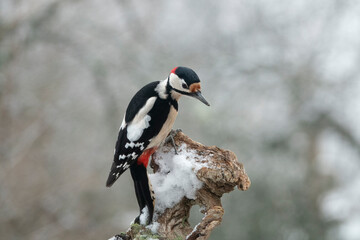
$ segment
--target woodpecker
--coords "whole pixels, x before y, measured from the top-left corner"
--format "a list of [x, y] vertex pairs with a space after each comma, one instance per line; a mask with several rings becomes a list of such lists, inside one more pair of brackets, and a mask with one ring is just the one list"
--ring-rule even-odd
[[[113, 163], [106, 183], [106, 187], [111, 187], [124, 171], [130, 168], [131, 175], [134, 182], [135, 192], [140, 210], [140, 215], [135, 219], [135, 223], [149, 224], [152, 220], [154, 209], [154, 199], [147, 173], [147, 167], [150, 157], [163, 142], [170, 132], [176, 118], [178, 111], [178, 100], [183, 95], [194, 97], [208, 106], [210, 106], [201, 93], [200, 79], [196, 73], [190, 68], [178, 66], [174, 68], [165, 80], [152, 82], [146, 85], [142, 88], [134, 95], [129, 104], [125, 113], [119, 132], [115, 147]], [[148, 218], [144, 221], [140, 221], [141, 212], [148, 211]]]

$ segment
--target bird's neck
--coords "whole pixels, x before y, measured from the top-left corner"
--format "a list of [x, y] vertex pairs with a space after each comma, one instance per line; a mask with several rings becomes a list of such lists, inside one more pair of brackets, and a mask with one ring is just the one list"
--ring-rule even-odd
[[169, 94], [167, 90], [167, 79], [160, 81], [158, 85], [156, 86], [155, 90], [160, 98], [163, 99], [167, 99], [169, 95]]
[[166, 82], [166, 91], [168, 95], [168, 99], [172, 101], [178, 101], [181, 96], [181, 94], [177, 92], [172, 88], [174, 87], [171, 87], [170, 82], [169, 76], [166, 80], [167, 84]]
[[160, 81], [160, 82], [156, 88], [157, 89], [155, 89], [159, 96], [161, 98], [165, 100], [165, 99], [171, 101], [178, 101], [181, 96], [181, 94], [175, 91], [174, 91], [169, 82], [169, 81], [168, 77], [167, 79]]
[[169, 101], [170, 104], [177, 110], [178, 110], [178, 99], [179, 99], [181, 95], [175, 91], [173, 89], [170, 84], [169, 79], [169, 78], [166, 79], [160, 82], [156, 90], [158, 93], [159, 97], [165, 100]]

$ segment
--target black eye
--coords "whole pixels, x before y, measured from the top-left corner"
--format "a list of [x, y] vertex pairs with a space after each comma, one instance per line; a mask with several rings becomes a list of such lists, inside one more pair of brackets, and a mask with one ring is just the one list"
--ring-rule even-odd
[[186, 89], [188, 89], [188, 87], [186, 83], [182, 83], [182, 87]]

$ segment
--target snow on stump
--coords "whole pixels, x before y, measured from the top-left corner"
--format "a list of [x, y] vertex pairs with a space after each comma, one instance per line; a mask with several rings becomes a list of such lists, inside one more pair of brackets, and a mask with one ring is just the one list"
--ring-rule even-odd
[[[158, 237], [151, 236], [151, 239], [176, 239], [201, 240], [208, 239], [213, 229], [221, 223], [224, 212], [221, 202], [221, 198], [224, 193], [233, 191], [235, 186], [244, 191], [250, 187], [250, 180], [246, 173], [242, 164], [238, 162], [235, 154], [228, 150], [224, 150], [214, 146], [205, 146], [192, 140], [181, 132], [177, 132], [174, 138], [175, 143], [177, 146], [178, 155], [176, 155], [171, 142], [166, 143], [156, 151], [150, 165], [154, 169], [154, 174], [149, 174], [149, 178], [152, 184], [155, 195], [155, 210], [153, 222], [150, 226], [144, 227], [135, 234], [132, 227], [122, 239], [137, 239], [137, 235], [143, 237], [145, 232], [150, 230], [154, 233], [156, 233]], [[199, 205], [204, 216], [201, 221], [193, 229], [188, 222], [191, 207], [195, 205]]]

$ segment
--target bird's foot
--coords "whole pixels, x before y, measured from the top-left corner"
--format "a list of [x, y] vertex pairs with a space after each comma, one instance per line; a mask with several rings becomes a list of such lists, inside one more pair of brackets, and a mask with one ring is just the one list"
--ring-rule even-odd
[[143, 222], [140, 220], [141, 214], [135, 218], [134, 223], [135, 224], [143, 225], [146, 226], [152, 223], [152, 216], [151, 219], [149, 215], [146, 220], [144, 221], [146, 222]]
[[112, 238], [110, 239], [119, 240], [130, 240], [130, 237], [124, 233], [123, 233], [116, 235]]
[[177, 129], [175, 130], [171, 130], [169, 134], [165, 140], [165, 144], [166, 143], [171, 141], [173, 148], [174, 146], [175, 154], [178, 155], [177, 148], [178, 147], [175, 142], [174, 140], [174, 136], [179, 132], [183, 132], [182, 131], [181, 129]]
[[[140, 215], [138, 216], [134, 219], [134, 223], [137, 224], [146, 226], [152, 223], [153, 217], [154, 207], [150, 205], [150, 206], [147, 206], [142, 209]], [[149, 207], [150, 207], [150, 211], [149, 212]]]
[[134, 224], [139, 224], [140, 226], [140, 215], [138, 216], [134, 219]]

